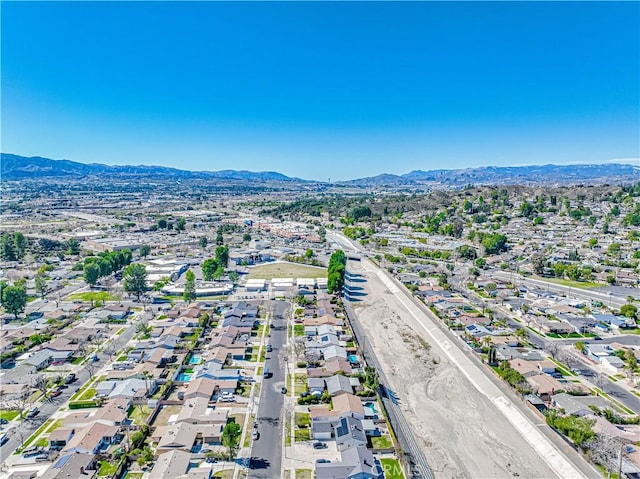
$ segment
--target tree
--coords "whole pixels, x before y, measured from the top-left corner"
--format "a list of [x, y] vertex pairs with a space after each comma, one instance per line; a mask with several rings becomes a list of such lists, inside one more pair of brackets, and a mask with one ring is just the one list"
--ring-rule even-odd
[[17, 320], [19, 315], [24, 311], [27, 300], [26, 285], [14, 285], [10, 286], [4, 287], [2, 291], [2, 305], [7, 312], [14, 315], [15, 319]]
[[3, 233], [0, 240], [0, 256], [2, 260], [7, 261], [16, 261], [16, 256], [14, 246], [14, 242], [8, 233]]
[[574, 345], [575, 349], [581, 352], [584, 352], [586, 348], [585, 342], [583, 341], [577, 341]]
[[26, 251], [27, 241], [24, 235], [20, 232], [15, 232], [13, 237], [14, 247], [15, 254], [17, 259], [22, 259], [24, 256]]
[[75, 238], [71, 238], [66, 242], [67, 252], [68, 254], [73, 255], [78, 255], [80, 252], [80, 245], [79, 241]]
[[178, 231], [183, 231], [185, 230], [186, 220], [183, 218], [179, 218], [176, 222], [174, 226], [174, 228]]
[[242, 237], [243, 242], [247, 242], [247, 243], [251, 241], [251, 235], [248, 233], [244, 233]]
[[314, 254], [313, 250], [311, 249], [307, 249], [305, 252], [305, 256], [308, 260], [309, 259], [313, 258]]
[[222, 245], [216, 247], [215, 254], [216, 260], [221, 267], [222, 265], [222, 268], [226, 268], [228, 264], [229, 256], [229, 250], [228, 246], [222, 246]]
[[546, 266], [546, 262], [545, 257], [538, 253], [534, 253], [531, 257], [531, 263], [534, 270], [536, 274], [541, 275], [544, 273], [544, 270]]
[[228, 276], [230, 281], [235, 284], [238, 280], [239, 278], [239, 274], [235, 271], [231, 271]]
[[158, 229], [166, 229], [168, 225], [167, 220], [164, 218], [162, 218], [158, 220], [157, 225]]
[[620, 314], [623, 316], [630, 318], [635, 318], [637, 313], [637, 308], [635, 305], [629, 304], [624, 304], [620, 309]]
[[594, 238], [590, 238], [588, 241], [589, 246], [592, 250], [598, 243], [598, 239]]
[[190, 302], [196, 299], [195, 275], [190, 269], [186, 271], [185, 277], [186, 279], [184, 287], [183, 298], [185, 302]]
[[514, 331], [514, 336], [520, 340], [522, 343], [522, 341], [526, 341], [529, 335], [528, 331], [524, 328], [519, 328]]
[[147, 291], [146, 279], [147, 277], [146, 267], [141, 264], [135, 263], [130, 265], [124, 270], [123, 277], [123, 287], [126, 292], [136, 295], [136, 299], [139, 301], [142, 294]]
[[484, 234], [482, 237], [481, 243], [485, 250], [486, 254], [492, 255], [493, 254], [497, 254], [507, 249], [507, 244], [506, 246], [507, 239], [505, 235], [496, 233], [494, 234]]
[[48, 287], [44, 274], [40, 272], [38, 272], [35, 277], [35, 286], [36, 292], [40, 295], [41, 299], [45, 297], [48, 291]]
[[94, 286], [97, 282], [97, 281], [100, 276], [100, 267], [96, 263], [92, 262], [85, 265], [84, 268], [84, 278], [87, 284]]
[[213, 281], [214, 277], [219, 266], [217, 259], [211, 258], [204, 261], [202, 265], [202, 270], [205, 281]]
[[232, 420], [224, 426], [222, 434], [222, 444], [228, 448], [228, 456], [230, 460], [235, 457], [238, 450], [241, 431], [240, 425], [233, 420]]
[[223, 245], [224, 243], [224, 239], [222, 233], [223, 232], [218, 231], [216, 237], [216, 244], [219, 245]]
[[208, 244], [208, 239], [206, 236], [202, 236], [201, 238], [200, 236], [198, 243], [200, 248], [206, 248]]
[[151, 246], [149, 245], [142, 245], [139, 251], [140, 257], [145, 257], [149, 255], [151, 251]]

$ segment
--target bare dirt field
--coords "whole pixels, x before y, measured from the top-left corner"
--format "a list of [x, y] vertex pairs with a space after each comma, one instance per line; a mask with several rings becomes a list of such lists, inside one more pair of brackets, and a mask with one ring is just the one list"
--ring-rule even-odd
[[451, 364], [438, 345], [431, 345], [419, 337], [405, 322], [406, 310], [375, 274], [364, 270], [357, 262], [349, 270], [363, 274], [368, 282], [362, 284], [367, 294], [352, 304], [392, 388], [399, 398], [403, 412], [425, 454], [434, 475], [437, 479], [456, 478], [482, 479], [487, 478], [514, 478], [537, 479], [557, 477], [537, 453], [485, 396], [481, 395], [455, 365]]

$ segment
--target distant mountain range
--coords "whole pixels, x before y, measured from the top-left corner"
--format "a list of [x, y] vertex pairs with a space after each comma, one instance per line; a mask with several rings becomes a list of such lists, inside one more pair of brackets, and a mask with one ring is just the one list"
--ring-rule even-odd
[[[416, 170], [403, 175], [383, 174], [371, 177], [333, 183], [334, 186], [367, 188], [370, 187], [402, 188], [457, 187], [472, 184], [493, 184], [564, 185], [584, 183], [592, 184], [615, 183], [626, 183], [640, 181], [640, 166], [610, 163], [595, 165], [544, 165], [513, 167], [485, 167], [465, 169], [437, 170], [424, 171]], [[258, 182], [311, 183], [307, 180], [289, 177], [280, 173], [271, 171], [259, 172], [228, 170], [197, 172], [159, 166], [112, 166], [100, 164], [87, 164], [66, 160], [55, 160], [39, 157], [27, 157], [11, 154], [1, 153], [1, 174], [3, 180], [18, 180], [40, 178], [65, 178], [104, 177], [110, 175], [123, 177], [142, 176], [151, 178], [182, 179], [192, 178]]]
[[625, 164], [603, 164], [557, 165], [552, 164], [512, 167], [497, 167], [491, 166], [465, 169], [437, 170], [424, 171], [417, 170], [401, 175], [382, 174], [377, 176], [352, 180], [344, 183], [354, 186], [369, 187], [402, 187], [438, 185], [461, 186], [472, 184], [478, 184], [497, 185], [501, 184], [556, 185], [563, 185], [584, 183], [595, 184], [629, 182], [640, 181], [640, 165], [636, 166]]
[[241, 170], [224, 170], [208, 172], [197, 172], [167, 167], [140, 165], [118, 165], [112, 166], [101, 164], [87, 164], [66, 160], [56, 160], [40, 157], [25, 157], [13, 154], [1, 153], [1, 172], [2, 180], [16, 180], [40, 178], [71, 177], [76, 178], [111, 175], [126, 176], [143, 176], [161, 178], [177, 178], [182, 179], [189, 178], [214, 179], [275, 181], [282, 182], [305, 182], [306, 180], [291, 177], [275, 172], [253, 172]]

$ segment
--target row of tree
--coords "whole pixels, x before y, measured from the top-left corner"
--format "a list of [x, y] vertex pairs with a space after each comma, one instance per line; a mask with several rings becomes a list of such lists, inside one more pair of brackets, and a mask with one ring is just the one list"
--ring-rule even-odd
[[128, 249], [124, 249], [117, 251], [104, 252], [96, 257], [94, 256], [85, 258], [83, 271], [85, 280], [89, 285], [94, 286], [100, 277], [103, 277], [119, 271], [124, 267], [130, 264], [132, 260], [132, 252]]
[[340, 292], [344, 285], [344, 280], [346, 269], [346, 265], [347, 259], [345, 253], [341, 250], [336, 250], [331, 256], [328, 265], [328, 272], [327, 289], [330, 294]]

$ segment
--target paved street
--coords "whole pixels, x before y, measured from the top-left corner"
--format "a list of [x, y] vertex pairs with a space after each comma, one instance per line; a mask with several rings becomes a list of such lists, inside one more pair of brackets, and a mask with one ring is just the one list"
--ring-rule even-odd
[[282, 419], [284, 415], [283, 408], [285, 396], [281, 391], [286, 382], [286, 363], [287, 355], [286, 351], [288, 318], [290, 314], [290, 304], [283, 301], [272, 301], [268, 303], [275, 306], [274, 315], [268, 341], [273, 347], [272, 353], [267, 353], [266, 365], [270, 372], [270, 377], [263, 379], [257, 417], [259, 438], [253, 442], [249, 478], [276, 479], [281, 477], [281, 472], [283, 448], [283, 424]]
[[[10, 455], [34, 432], [72, 396], [78, 388], [82, 387], [89, 379], [89, 372], [83, 367], [79, 367], [76, 372], [77, 377], [76, 381], [63, 391], [61, 395], [38, 405], [40, 412], [33, 420], [25, 420], [21, 422], [16, 419], [6, 426], [4, 426], [3, 432], [7, 431], [9, 436], [9, 441], [0, 447], [0, 461], [5, 462]], [[117, 349], [121, 348], [132, 338], [135, 333], [135, 326], [131, 325], [113, 341]], [[97, 375], [99, 370], [106, 366], [109, 358], [108, 355], [102, 353], [98, 355], [99, 361], [94, 363], [95, 367], [94, 375]]]

